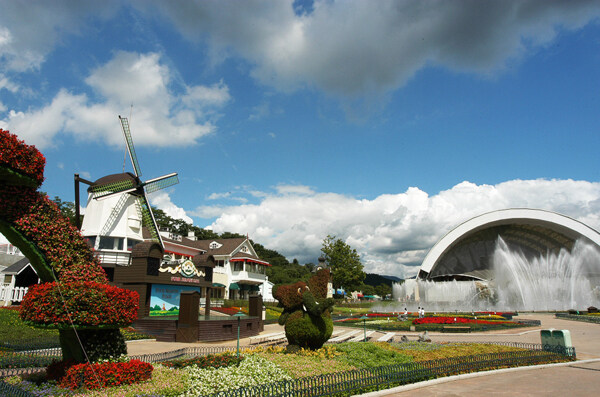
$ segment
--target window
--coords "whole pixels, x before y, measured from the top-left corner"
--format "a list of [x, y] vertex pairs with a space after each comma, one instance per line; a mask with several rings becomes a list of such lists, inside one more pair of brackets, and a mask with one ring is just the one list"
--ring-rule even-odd
[[104, 250], [123, 250], [124, 240], [124, 238], [111, 237], [105, 236], [100, 236], [99, 249]]
[[224, 267], [225, 263], [225, 261], [223, 260], [219, 260], [215, 261], [215, 263], [216, 267]]
[[88, 237], [84, 237], [84, 238], [90, 246], [94, 248], [95, 247], [96, 237], [97, 236], [90, 236]]
[[234, 262], [234, 271], [243, 271], [243, 262], [239, 262], [238, 261]]
[[139, 240], [137, 240], [129, 238], [127, 240], [127, 249], [128, 251], [132, 251], [133, 247], [139, 243], [141, 243], [141, 241]]

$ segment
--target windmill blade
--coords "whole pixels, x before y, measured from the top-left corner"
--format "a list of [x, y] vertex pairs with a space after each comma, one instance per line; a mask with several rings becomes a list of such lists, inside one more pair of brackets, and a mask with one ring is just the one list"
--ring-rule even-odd
[[123, 132], [125, 136], [128, 151], [134, 170], [136, 176], [139, 177], [142, 175], [137, 158], [133, 144], [133, 142], [129, 128], [128, 119], [123, 117], [119, 116]]
[[106, 236], [110, 230], [116, 222], [123, 209], [126, 202], [129, 196], [128, 194], [122, 194], [118, 201], [113, 208], [104, 226], [99, 235], [102, 236]]
[[131, 179], [121, 179], [113, 182], [91, 186], [88, 191], [93, 194], [96, 199], [110, 195], [127, 191], [131, 191], [137, 189], [136, 183]]
[[152, 193], [157, 191], [179, 183], [178, 177], [178, 173], [173, 173], [161, 177], [146, 181], [143, 185], [147, 194]]
[[151, 235], [151, 239], [158, 242], [162, 247], [164, 247], [161, 235], [160, 236], [159, 230], [154, 217], [152, 213], [151, 208], [146, 196], [138, 196], [137, 201], [141, 210], [142, 220], [143, 225], [147, 227]]

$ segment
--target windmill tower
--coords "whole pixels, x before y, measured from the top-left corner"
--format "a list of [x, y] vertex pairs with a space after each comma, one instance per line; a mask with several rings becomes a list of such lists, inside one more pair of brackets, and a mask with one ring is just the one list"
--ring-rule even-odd
[[110, 278], [111, 274], [110, 269], [118, 265], [128, 265], [131, 251], [134, 245], [144, 240], [142, 232], [143, 226], [150, 232], [150, 238], [163, 246], [163, 242], [146, 194], [160, 190], [178, 183], [177, 173], [173, 173], [143, 182], [140, 178], [142, 176], [132, 139], [127, 118], [119, 116], [120, 121], [134, 173], [129, 172], [109, 175], [103, 177], [94, 182], [85, 181], [75, 176], [77, 192], [78, 180], [90, 184], [86, 212], [81, 228], [81, 232], [95, 248], [102, 264]]

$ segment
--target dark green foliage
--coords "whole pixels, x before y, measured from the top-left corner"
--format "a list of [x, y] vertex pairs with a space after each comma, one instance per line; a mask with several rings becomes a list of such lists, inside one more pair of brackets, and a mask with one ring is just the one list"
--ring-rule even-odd
[[333, 330], [333, 324], [330, 318], [326, 316], [316, 316], [310, 315], [301, 311], [297, 311], [289, 315], [285, 325], [285, 332], [289, 343], [301, 347], [315, 350], [321, 348], [326, 341], [330, 338]]
[[340, 239], [330, 235], [324, 241], [321, 250], [326, 261], [329, 265], [331, 269], [333, 281], [333, 286], [336, 290], [343, 287], [348, 292], [360, 290], [366, 275], [363, 270], [363, 266], [360, 260], [360, 257], [357, 251]]
[[333, 329], [333, 324], [331, 318], [331, 308], [334, 303], [333, 299], [326, 299], [327, 284], [330, 273], [328, 269], [321, 269], [308, 281], [309, 287], [304, 282], [298, 282], [294, 284], [281, 286], [275, 290], [274, 296], [283, 307], [283, 311], [278, 320], [280, 325], [285, 325], [285, 331], [289, 344], [310, 349], [319, 349], [331, 336]]
[[173, 232], [184, 236], [188, 236], [189, 231], [193, 231], [196, 237], [200, 240], [212, 239], [225, 238], [214, 232], [212, 230], [200, 228], [188, 223], [181, 219], [175, 219], [167, 215], [164, 211], [154, 207], [151, 208], [159, 228], [167, 228]]
[[373, 286], [374, 287], [378, 286], [382, 284], [389, 285], [387, 286], [392, 287], [393, 283], [403, 283], [404, 280], [394, 276], [384, 276], [377, 274], [370, 273], [366, 273], [365, 279], [364, 280], [364, 284]]
[[[72, 359], [78, 362], [86, 362], [86, 358], [77, 352], [81, 351], [79, 344], [80, 340], [89, 361], [94, 362], [103, 359], [115, 358], [127, 354], [127, 349], [125, 340], [119, 329], [82, 330], [78, 330], [76, 335], [72, 328], [68, 330], [60, 330], [61, 345], [63, 348], [63, 357], [65, 360]], [[65, 350], [65, 345], [73, 348]]]

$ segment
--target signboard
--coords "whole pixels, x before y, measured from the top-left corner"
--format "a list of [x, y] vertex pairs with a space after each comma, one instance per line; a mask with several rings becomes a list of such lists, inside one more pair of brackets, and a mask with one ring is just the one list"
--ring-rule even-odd
[[200, 287], [171, 285], [157, 284], [153, 284], [151, 289], [150, 310], [149, 312], [150, 316], [175, 316], [179, 315], [180, 297], [181, 292], [188, 291], [195, 291], [200, 292]]

